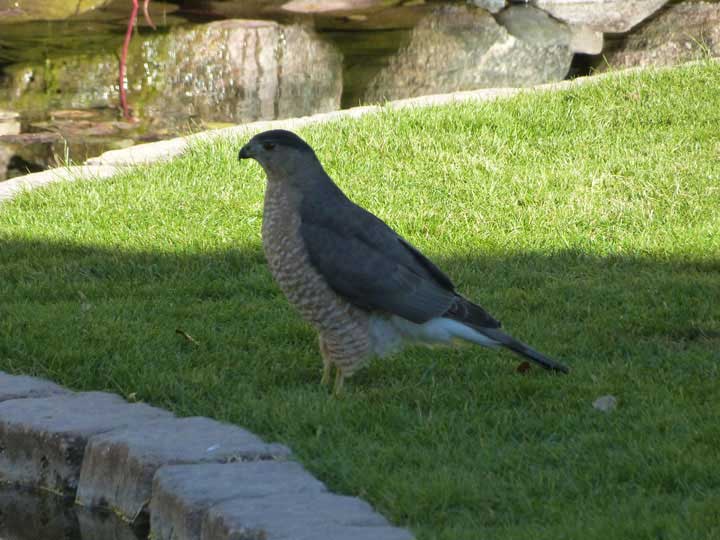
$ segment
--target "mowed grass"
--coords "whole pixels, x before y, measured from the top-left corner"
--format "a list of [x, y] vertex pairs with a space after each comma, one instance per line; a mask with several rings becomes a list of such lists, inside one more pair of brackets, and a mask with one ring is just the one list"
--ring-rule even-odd
[[[320, 384], [321, 364], [314, 333], [288, 305], [266, 269], [260, 241], [264, 176], [256, 163], [236, 161], [241, 140], [199, 146], [173, 162], [134, 169], [107, 181], [67, 183], [28, 193], [0, 207], [0, 370], [45, 376], [79, 390], [109, 390], [189, 415], [205, 415], [242, 425], [271, 440], [290, 444], [299, 460], [337, 492], [364, 497], [395, 524], [411, 527], [419, 539], [720, 539], [720, 64], [706, 63], [667, 71], [630, 74], [558, 93], [530, 93], [511, 100], [391, 112], [302, 130], [331, 175], [352, 198], [387, 221], [446, 270], [462, 292], [494, 313], [511, 333], [568, 364], [572, 374], [560, 377], [537, 369], [519, 374], [517, 356], [479, 348], [411, 349], [394, 358], [375, 362], [347, 383], [344, 397], [334, 400]], [[617, 409], [607, 414], [592, 408], [593, 400], [608, 393], [618, 398]]]

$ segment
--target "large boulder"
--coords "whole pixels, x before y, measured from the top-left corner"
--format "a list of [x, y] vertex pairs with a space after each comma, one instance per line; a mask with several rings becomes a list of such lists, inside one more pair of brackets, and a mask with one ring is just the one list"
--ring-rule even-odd
[[0, 25], [5, 24], [37, 20], [61, 20], [93, 10], [108, 4], [111, 0], [0, 0]]
[[497, 21], [487, 11], [466, 6], [444, 6], [421, 20], [412, 33], [408, 44], [390, 58], [388, 65], [377, 73], [366, 90], [363, 100], [371, 102], [490, 87], [508, 87], [527, 86], [564, 79], [573, 56], [570, 48], [571, 33], [568, 27], [535, 8], [522, 6], [513, 6], [501, 12]]
[[646, 24], [620, 42], [616, 47], [605, 54], [607, 63], [600, 66], [601, 70], [612, 68], [623, 68], [635, 66], [665, 66], [697, 59], [705, 55], [720, 56], [720, 4], [704, 2], [686, 2], [670, 6]]
[[[135, 92], [152, 91], [146, 107], [152, 115], [166, 110], [167, 98], [171, 97], [178, 114], [189, 114], [208, 120], [241, 122], [261, 119], [286, 118], [339, 109], [342, 87], [342, 56], [338, 51], [303, 26], [285, 26], [269, 21], [227, 20], [173, 33], [144, 47], [131, 72]], [[153, 77], [145, 82], [142, 77]]]
[[586, 25], [597, 31], [609, 33], [621, 33], [627, 31], [666, 4], [668, 0], [531, 0], [532, 4], [549, 13], [556, 18], [573, 25]]
[[[294, 25], [286, 26], [270, 21], [226, 20], [186, 29], [175, 29], [166, 34], [150, 33], [132, 42], [127, 65], [128, 101], [136, 112], [161, 124], [167, 119], [197, 118], [208, 121], [240, 122], [307, 115], [339, 108], [342, 89], [342, 55], [332, 46], [304, 27]], [[118, 61], [114, 54], [52, 58], [41, 64], [14, 65], [6, 69], [7, 79], [4, 90], [0, 89], [0, 107], [5, 99], [19, 110], [70, 109], [115, 106], [118, 102]]]

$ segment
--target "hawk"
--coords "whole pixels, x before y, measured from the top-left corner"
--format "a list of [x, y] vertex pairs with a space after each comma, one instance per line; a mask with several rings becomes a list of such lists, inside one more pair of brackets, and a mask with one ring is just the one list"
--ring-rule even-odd
[[568, 373], [568, 368], [503, 332], [500, 323], [483, 308], [460, 295], [447, 275], [415, 247], [376, 216], [352, 202], [339, 188], [325, 171], [310, 145], [294, 133], [283, 130], [271, 130], [255, 135], [239, 152], [239, 159], [252, 158], [260, 164], [267, 176], [262, 227], [262, 244], [271, 273], [288, 300], [319, 333], [319, 347], [324, 366], [322, 381], [329, 384], [332, 367], [336, 368], [334, 392], [339, 394], [345, 381], [374, 356], [384, 357], [412, 343], [438, 344], [461, 340], [492, 348], [504, 347], [550, 370]]

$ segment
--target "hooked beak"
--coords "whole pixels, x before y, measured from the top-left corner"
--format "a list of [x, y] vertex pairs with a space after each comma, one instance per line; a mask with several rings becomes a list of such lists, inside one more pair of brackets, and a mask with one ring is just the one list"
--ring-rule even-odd
[[246, 144], [246, 145], [242, 147], [239, 153], [238, 158], [241, 159], [245, 159], [253, 157], [249, 147], [249, 144]]

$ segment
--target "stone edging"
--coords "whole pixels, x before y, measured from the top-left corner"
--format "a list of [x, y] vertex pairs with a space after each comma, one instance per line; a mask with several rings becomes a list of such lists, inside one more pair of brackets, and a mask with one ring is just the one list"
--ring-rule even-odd
[[355, 118], [389, 109], [430, 106], [471, 101], [487, 101], [511, 97], [524, 92], [564, 90], [633, 72], [650, 69], [665, 70], [676, 66], [655, 68], [636, 67], [553, 83], [539, 85], [527, 88], [493, 88], [418, 97], [389, 102], [382, 106], [375, 105], [358, 107], [291, 119], [255, 122], [221, 129], [206, 131], [188, 136], [133, 146], [125, 149], [108, 151], [97, 157], [89, 159], [84, 165], [58, 168], [14, 178], [0, 183], [0, 204], [24, 190], [36, 188], [55, 181], [85, 179], [101, 179], [111, 177], [124, 167], [167, 160], [180, 155], [195, 141], [235, 136], [244, 136], [268, 129], [296, 129], [307, 125], [333, 121], [345, 118]]
[[333, 494], [292, 458], [291, 450], [281, 444], [268, 444], [242, 428], [202, 417], [178, 418], [169, 412], [143, 403], [128, 403], [118, 395], [101, 392], [72, 392], [44, 379], [0, 373], [0, 482], [30, 486], [74, 498], [77, 505], [111, 510], [128, 522], [149, 522], [151, 539], [160, 540], [231, 540], [241, 538], [272, 538], [362, 540], [413, 540], [409, 531], [392, 526], [366, 503], [357, 498]]

